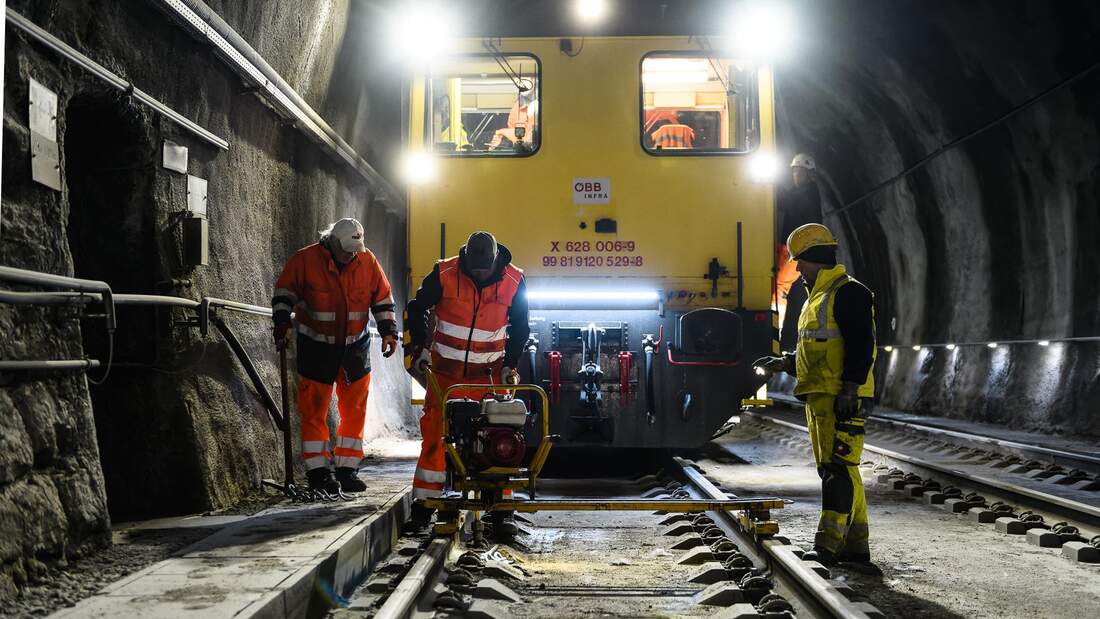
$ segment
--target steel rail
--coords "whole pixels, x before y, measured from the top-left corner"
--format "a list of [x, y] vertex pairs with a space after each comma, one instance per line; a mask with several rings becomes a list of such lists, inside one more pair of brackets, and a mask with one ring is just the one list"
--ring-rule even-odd
[[432, 583], [438, 575], [450, 551], [453, 541], [451, 537], [437, 537], [430, 542], [428, 546], [374, 616], [375, 619], [404, 619], [411, 616], [416, 608], [417, 602], [426, 590], [430, 588]]
[[[1100, 508], [1066, 498], [1048, 494], [1025, 487], [977, 475], [924, 460], [923, 459], [872, 445], [864, 442], [864, 450], [901, 463], [914, 468], [923, 469], [948, 480], [955, 485], [969, 486], [984, 494], [993, 494], [1024, 504], [1031, 502], [1037, 503], [1042, 506], [1042, 510], [1075, 520], [1096, 527], [1100, 527]], [[742, 416], [794, 430], [808, 435], [808, 429], [798, 424], [750, 412], [741, 412]]]
[[[840, 618], [870, 619], [868, 615], [860, 605], [849, 600], [796, 554], [791, 546], [773, 538], [758, 539], [742, 529], [734, 516], [728, 512], [716, 511], [707, 513], [726, 534], [739, 540], [742, 553], [755, 551], [760, 562], [771, 566], [773, 576], [788, 590], [798, 595], [799, 601], [809, 606], [809, 610], [817, 616]], [[714, 499], [725, 499], [731, 495], [720, 490], [689, 462], [674, 457], [670, 469], [684, 480], [697, 494]]]
[[[873, 414], [867, 421], [877, 424], [887, 424], [914, 431], [956, 438], [970, 442], [997, 446], [1006, 449], [1048, 456], [1060, 464], [1077, 462], [1093, 464], [1100, 466], [1100, 456], [1085, 452], [1055, 449], [1037, 445], [979, 435], [929, 424], [924, 424], [911, 420], [903, 421]], [[768, 394], [772, 400], [787, 405], [801, 407], [803, 403], [784, 394]]]
[[228, 150], [229, 143], [138, 88], [132, 83], [112, 72], [82, 53], [48, 32], [11, 8], [6, 8], [7, 21], [45, 46], [93, 74], [117, 89], [131, 96], [207, 142], [223, 150]]

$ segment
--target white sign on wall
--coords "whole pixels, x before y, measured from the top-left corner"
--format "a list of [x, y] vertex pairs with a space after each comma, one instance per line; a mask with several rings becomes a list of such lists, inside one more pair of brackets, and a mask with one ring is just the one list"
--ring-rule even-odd
[[573, 199], [573, 204], [609, 204], [611, 195], [611, 182], [609, 177], [579, 177], [573, 179], [572, 183]]

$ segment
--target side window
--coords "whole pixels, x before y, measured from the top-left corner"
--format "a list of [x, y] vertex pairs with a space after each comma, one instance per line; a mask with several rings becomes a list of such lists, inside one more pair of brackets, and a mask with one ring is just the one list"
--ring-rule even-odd
[[759, 141], [758, 105], [755, 68], [751, 64], [730, 59], [670, 53], [652, 53], [643, 58], [641, 65], [642, 109], [641, 142], [646, 151], [655, 155], [666, 154], [744, 153], [755, 149]]
[[522, 54], [466, 56], [451, 58], [434, 65], [425, 86], [425, 135], [431, 149], [436, 153], [455, 156], [525, 156], [534, 153], [539, 147], [541, 136], [539, 113], [540, 91], [540, 65], [534, 56]]

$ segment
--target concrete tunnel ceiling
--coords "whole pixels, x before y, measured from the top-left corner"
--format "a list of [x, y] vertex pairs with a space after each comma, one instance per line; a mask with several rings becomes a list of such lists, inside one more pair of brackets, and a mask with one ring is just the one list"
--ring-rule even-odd
[[[829, 0], [791, 3], [799, 36], [796, 51], [777, 67], [777, 125], [781, 155], [806, 151], [816, 156], [826, 222], [840, 235], [843, 260], [875, 291], [879, 344], [898, 345], [878, 363], [883, 403], [916, 412], [956, 415], [1044, 430], [1100, 434], [1099, 356], [1094, 341], [1043, 346], [1002, 344], [1007, 340], [1082, 337], [1100, 335], [1100, 212], [1099, 69], [1100, 5], [1086, 0], [1051, 3], [1034, 0], [951, 2]], [[522, 1], [465, 3], [464, 24], [475, 35], [718, 34], [734, 3], [637, 1], [613, 3], [607, 22], [584, 33], [564, 4]], [[1016, 110], [1037, 96], [1038, 101], [943, 153], [856, 205], [851, 203], [941, 148]], [[978, 345], [912, 351], [911, 345], [954, 343]], [[995, 350], [983, 344], [1002, 341]]]

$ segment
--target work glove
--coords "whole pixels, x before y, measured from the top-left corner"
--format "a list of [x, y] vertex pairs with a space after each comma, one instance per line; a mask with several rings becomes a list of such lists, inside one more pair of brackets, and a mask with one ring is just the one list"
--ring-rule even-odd
[[512, 385], [518, 385], [520, 380], [519, 374], [516, 369], [508, 367], [502, 367], [502, 374], [503, 384]]
[[291, 322], [281, 322], [275, 324], [273, 330], [273, 338], [276, 345], [277, 349], [281, 350], [286, 347], [287, 339], [287, 334], [292, 326]]
[[753, 367], [757, 369], [758, 375], [761, 369], [764, 374], [769, 376], [781, 372], [790, 372], [792, 368], [790, 368], [790, 357], [786, 356], [770, 356], [760, 358], [753, 362]]
[[838, 421], [846, 421], [860, 416], [861, 400], [858, 394], [859, 384], [847, 381], [842, 383], [841, 392], [836, 396], [834, 404], [834, 412]]
[[413, 352], [413, 360], [411, 368], [414, 374], [423, 374], [426, 368], [431, 366], [431, 353], [427, 348], [417, 346]]
[[397, 348], [397, 339], [395, 335], [389, 334], [384, 334], [382, 338], [381, 346], [382, 350], [382, 354], [384, 358], [388, 358], [393, 355]]

